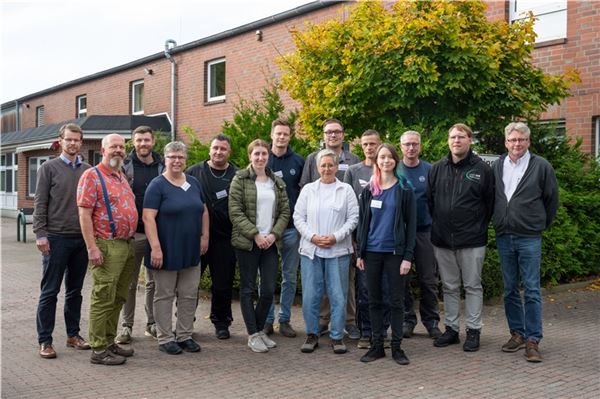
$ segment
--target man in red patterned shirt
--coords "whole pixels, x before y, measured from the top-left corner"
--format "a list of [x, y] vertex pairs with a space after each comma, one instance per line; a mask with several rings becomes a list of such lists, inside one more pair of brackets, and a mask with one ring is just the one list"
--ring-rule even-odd
[[77, 202], [82, 233], [86, 244], [93, 282], [90, 304], [89, 339], [92, 348], [91, 363], [109, 365], [123, 364], [128, 356], [133, 356], [133, 349], [121, 347], [114, 342], [116, 334], [120, 310], [127, 297], [128, 289], [134, 266], [134, 250], [132, 237], [136, 231], [138, 216], [135, 203], [135, 198], [124, 174], [121, 170], [125, 156], [125, 141], [119, 134], [109, 134], [102, 141], [102, 162], [97, 167], [86, 170], [79, 181], [77, 193]]

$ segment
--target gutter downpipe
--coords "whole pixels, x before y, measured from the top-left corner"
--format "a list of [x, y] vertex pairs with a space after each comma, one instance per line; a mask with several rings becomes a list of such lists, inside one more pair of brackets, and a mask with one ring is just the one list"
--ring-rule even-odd
[[165, 47], [164, 54], [167, 59], [171, 64], [171, 141], [175, 141], [176, 137], [176, 77], [177, 79], [176, 70], [176, 61], [172, 56], [170, 52], [173, 48], [177, 46], [176, 40], [171, 39], [165, 40]]
[[20, 129], [20, 116], [19, 101], [17, 100], [15, 100], [15, 104], [16, 118], [15, 123], [16, 127], [16, 131], [19, 131]]

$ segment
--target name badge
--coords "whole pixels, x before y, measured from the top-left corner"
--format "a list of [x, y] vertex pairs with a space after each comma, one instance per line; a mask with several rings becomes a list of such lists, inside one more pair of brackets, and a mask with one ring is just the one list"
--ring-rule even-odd
[[180, 187], [185, 191], [187, 191], [191, 186], [187, 181]]
[[216, 195], [217, 199], [221, 199], [227, 197], [228, 195], [227, 191], [226, 190], [222, 190], [218, 192], [216, 192]]
[[380, 209], [382, 208], [382, 201], [380, 200], [374, 200], [374, 198], [371, 202], [371, 208], [375, 208]]
[[342, 171], [346, 171], [348, 169], [349, 165], [347, 164], [339, 164], [338, 167], [339, 170]]
[[280, 169], [280, 171], [275, 171], [274, 174], [275, 176], [279, 176], [277, 177], [283, 178], [283, 173]]

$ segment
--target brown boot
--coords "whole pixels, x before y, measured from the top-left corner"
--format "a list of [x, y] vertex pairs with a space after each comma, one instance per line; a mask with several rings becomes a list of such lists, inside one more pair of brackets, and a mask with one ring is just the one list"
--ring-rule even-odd
[[537, 363], [542, 362], [542, 357], [539, 351], [538, 347], [538, 343], [532, 340], [528, 340], [526, 344], [525, 355], [527, 361]]

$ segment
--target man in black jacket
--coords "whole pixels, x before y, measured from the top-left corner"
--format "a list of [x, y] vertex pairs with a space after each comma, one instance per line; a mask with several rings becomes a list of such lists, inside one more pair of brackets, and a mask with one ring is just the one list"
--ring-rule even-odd
[[[542, 358], [537, 345], [542, 338], [542, 305], [540, 285], [540, 275], [542, 232], [550, 226], [557, 212], [559, 201], [558, 186], [553, 168], [545, 159], [529, 152], [530, 130], [526, 124], [518, 122], [508, 124], [505, 130], [505, 146], [509, 152], [494, 163], [493, 168], [496, 184], [493, 223], [496, 233], [496, 238], [504, 284], [504, 298], [505, 312], [511, 335], [509, 341], [501, 347], [504, 352], [515, 352], [525, 347], [525, 356], [528, 362], [541, 362]], [[524, 289], [524, 302], [521, 298], [520, 288], [521, 283]]]
[[483, 298], [483, 291], [481, 283], [481, 274], [487, 240], [488, 225], [492, 215], [494, 195], [494, 178], [490, 167], [480, 158], [471, 151], [472, 130], [464, 124], [456, 124], [449, 129], [448, 142], [450, 153], [432, 166], [428, 176], [428, 203], [432, 219], [431, 239], [443, 286], [446, 331], [434, 341], [434, 346], [441, 347], [459, 343], [459, 316], [461, 277], [465, 292], [465, 319], [467, 331], [467, 338], [462, 348], [466, 351], [477, 351], [479, 347]]
[[215, 328], [215, 334], [218, 339], [226, 339], [230, 338], [229, 326], [233, 320], [231, 306], [233, 285], [236, 261], [235, 252], [231, 244], [232, 227], [228, 212], [229, 187], [238, 168], [228, 162], [231, 154], [231, 145], [230, 138], [223, 134], [219, 134], [210, 142], [209, 159], [192, 166], [185, 172], [200, 181], [202, 187], [204, 199], [208, 209], [210, 221], [209, 249], [202, 257], [201, 262], [202, 273], [209, 266], [212, 283], [211, 290], [211, 309], [210, 318]]

